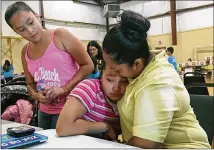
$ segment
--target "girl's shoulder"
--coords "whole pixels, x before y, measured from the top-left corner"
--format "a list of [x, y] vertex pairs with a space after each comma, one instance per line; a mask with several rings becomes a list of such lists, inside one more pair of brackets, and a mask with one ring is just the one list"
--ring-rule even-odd
[[100, 79], [94, 79], [90, 78], [92, 79], [87, 79], [83, 80], [83, 82], [89, 85], [90, 85], [90, 86], [93, 92], [94, 91], [98, 93], [99, 91], [99, 93], [102, 92], [101, 84]]
[[69, 32], [67, 29], [63, 28], [58, 28], [51, 31], [54, 32], [55, 36], [59, 36], [63, 35], [68, 32]]
[[91, 79], [86, 79], [80, 82], [87, 85], [90, 85], [95, 88], [98, 86], [100, 86], [100, 84], [101, 84], [99, 79], [95, 79], [89, 78]]
[[64, 42], [62, 41], [72, 40], [67, 38], [71, 36], [69, 35], [72, 34], [71, 32], [66, 29], [62, 28], [58, 28], [52, 31], [53, 35], [52, 36], [54, 37], [54, 41], [56, 41], [62, 43]]
[[[78, 90], [80, 93], [80, 90], [82, 94], [83, 90], [85, 94], [93, 95], [95, 99], [94, 99], [96, 102], [95, 98], [96, 100], [95, 96], [96, 98], [98, 94], [100, 98], [101, 97], [103, 96], [103, 92], [101, 87], [101, 83], [99, 79], [86, 79], [82, 81], [72, 90], [74, 91]], [[92, 94], [93, 92], [94, 94], [94, 95]]]

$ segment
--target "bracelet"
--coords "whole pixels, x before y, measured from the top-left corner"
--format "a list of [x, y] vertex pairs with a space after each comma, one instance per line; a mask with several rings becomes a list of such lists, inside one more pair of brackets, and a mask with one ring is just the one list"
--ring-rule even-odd
[[63, 85], [62, 89], [63, 88], [65, 96], [66, 94], [67, 96], [68, 92], [67, 87], [66, 89]]

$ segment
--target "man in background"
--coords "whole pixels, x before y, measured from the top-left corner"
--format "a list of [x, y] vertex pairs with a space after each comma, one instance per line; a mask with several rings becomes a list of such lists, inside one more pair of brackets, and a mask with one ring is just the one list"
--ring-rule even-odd
[[174, 50], [173, 47], [168, 47], [166, 52], [169, 57], [168, 58], [168, 62], [173, 65], [176, 71], [177, 71], [177, 63], [175, 57], [173, 55]]

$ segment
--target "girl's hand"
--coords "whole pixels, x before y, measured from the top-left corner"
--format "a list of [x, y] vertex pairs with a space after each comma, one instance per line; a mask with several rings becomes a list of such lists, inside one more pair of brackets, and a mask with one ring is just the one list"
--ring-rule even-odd
[[51, 99], [47, 99], [45, 96], [44, 92], [43, 91], [39, 91], [41, 92], [38, 92], [34, 94], [34, 98], [41, 103], [47, 105], [51, 103], [53, 101]]
[[63, 88], [61, 87], [45, 87], [44, 92], [46, 93], [45, 97], [47, 98], [45, 99], [50, 99], [54, 100], [57, 99], [58, 96], [65, 94], [65, 92]]

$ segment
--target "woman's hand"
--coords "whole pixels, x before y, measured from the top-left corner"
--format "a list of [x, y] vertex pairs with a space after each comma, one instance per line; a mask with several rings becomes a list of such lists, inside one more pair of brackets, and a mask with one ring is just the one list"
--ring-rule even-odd
[[112, 126], [108, 124], [108, 129], [106, 133], [104, 135], [104, 139], [110, 140], [113, 141], [117, 141], [118, 140], [118, 136], [115, 131], [113, 127]]

